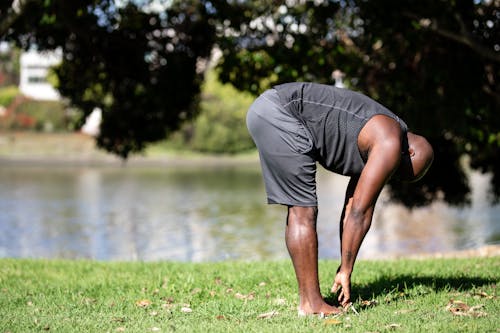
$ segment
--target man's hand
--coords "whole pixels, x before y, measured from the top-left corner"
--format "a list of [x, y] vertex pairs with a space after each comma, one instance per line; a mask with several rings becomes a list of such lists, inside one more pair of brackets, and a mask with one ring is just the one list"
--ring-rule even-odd
[[348, 306], [351, 302], [350, 297], [350, 291], [351, 287], [350, 274], [344, 273], [346, 272], [341, 272], [339, 267], [331, 291], [333, 293], [337, 293], [340, 289], [340, 293], [338, 295], [338, 300], [340, 304], [344, 307]]

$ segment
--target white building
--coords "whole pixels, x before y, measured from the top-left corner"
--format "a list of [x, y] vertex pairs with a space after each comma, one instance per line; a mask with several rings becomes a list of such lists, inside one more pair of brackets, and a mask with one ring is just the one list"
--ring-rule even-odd
[[19, 88], [22, 94], [28, 97], [38, 100], [60, 100], [60, 95], [56, 89], [47, 81], [47, 76], [51, 67], [60, 63], [62, 59], [62, 54], [61, 50], [40, 52], [33, 50], [21, 53], [20, 60], [20, 81]]

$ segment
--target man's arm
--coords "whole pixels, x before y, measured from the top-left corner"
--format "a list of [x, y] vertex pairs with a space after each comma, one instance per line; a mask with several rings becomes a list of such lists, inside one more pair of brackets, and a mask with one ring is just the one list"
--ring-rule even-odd
[[347, 187], [345, 197], [343, 210], [341, 216], [339, 226], [339, 230], [340, 242], [342, 245], [342, 238], [344, 225], [346, 217], [350, 214], [350, 210], [352, 206], [352, 201], [353, 195], [359, 179], [359, 176], [353, 176], [350, 180]]
[[347, 188], [344, 212], [345, 216], [342, 222], [341, 233], [341, 263], [331, 291], [336, 293], [340, 287], [342, 289], [338, 297], [340, 303], [344, 306], [350, 304], [350, 278], [359, 249], [364, 238], [370, 227], [376, 201], [383, 187], [399, 164], [400, 154], [400, 150], [398, 146], [388, 142], [383, 142], [373, 148], [369, 155], [368, 161], [359, 178], [360, 179], [352, 178]]

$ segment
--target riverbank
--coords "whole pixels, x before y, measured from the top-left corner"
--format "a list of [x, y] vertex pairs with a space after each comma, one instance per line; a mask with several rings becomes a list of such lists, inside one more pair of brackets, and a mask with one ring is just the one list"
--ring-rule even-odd
[[[442, 259], [375, 261], [358, 261], [352, 280], [352, 297], [354, 309], [333, 318], [297, 317], [296, 281], [290, 261], [228, 262], [200, 264], [167, 262], [145, 263], [140, 262], [130, 263], [83, 261], [0, 259], [0, 305], [2, 309], [0, 332], [28, 332], [41, 331], [64, 332], [326, 332], [345, 330], [356, 332], [495, 332], [500, 326], [500, 306], [496, 287], [500, 281], [500, 263], [498, 258], [477, 258], [473, 259]], [[329, 289], [338, 261], [321, 261], [319, 273], [324, 297], [336, 305], [335, 295], [330, 294]]]
[[119, 158], [96, 147], [94, 138], [80, 133], [44, 133], [22, 132], [0, 133], [0, 165], [9, 166], [112, 166], [148, 167], [152, 166], [169, 167], [184, 167], [204, 165], [208, 167], [237, 166], [258, 166], [258, 155], [256, 151], [235, 155], [212, 155], [178, 150], [174, 151], [165, 148], [163, 143], [152, 144], [142, 153], [131, 156], [126, 162]]
[[422, 260], [431, 259], [452, 259], [475, 258], [485, 258], [500, 257], [500, 245], [487, 245], [477, 248], [458, 251], [441, 252], [433, 253], [423, 253], [405, 256], [404, 257], [398, 256], [394, 256], [386, 259], [403, 259], [401, 258]]

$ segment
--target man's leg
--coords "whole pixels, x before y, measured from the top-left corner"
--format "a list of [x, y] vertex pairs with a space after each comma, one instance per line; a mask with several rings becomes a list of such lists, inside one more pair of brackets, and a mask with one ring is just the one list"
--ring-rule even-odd
[[322, 313], [326, 315], [340, 312], [340, 310], [327, 304], [322, 297], [320, 291], [318, 273], [318, 245], [316, 227], [317, 207], [306, 207], [290, 206], [288, 210], [286, 233], [286, 244], [293, 263], [298, 283], [299, 293], [299, 311], [306, 314]]

